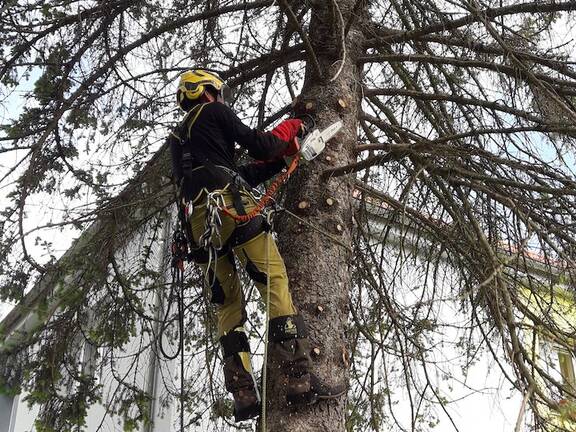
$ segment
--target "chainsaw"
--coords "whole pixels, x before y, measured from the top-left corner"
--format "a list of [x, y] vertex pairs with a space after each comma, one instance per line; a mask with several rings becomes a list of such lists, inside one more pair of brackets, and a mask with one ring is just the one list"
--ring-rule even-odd
[[342, 121], [338, 121], [321, 130], [317, 128], [311, 116], [309, 119], [303, 119], [304, 129], [303, 136], [299, 140], [301, 157], [307, 161], [311, 161], [319, 155], [324, 149], [328, 141], [341, 129], [343, 125]]

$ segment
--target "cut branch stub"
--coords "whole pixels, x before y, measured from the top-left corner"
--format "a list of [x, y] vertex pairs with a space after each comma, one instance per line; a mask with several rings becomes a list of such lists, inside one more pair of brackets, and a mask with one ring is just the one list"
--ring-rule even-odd
[[346, 346], [343, 346], [342, 349], [342, 358], [344, 365], [348, 368], [350, 365], [348, 350], [347, 350]]
[[298, 203], [297, 207], [300, 212], [304, 212], [310, 208], [310, 204], [308, 201], [304, 200]]
[[306, 114], [310, 115], [315, 113], [317, 109], [317, 101], [310, 99], [304, 100], [299, 97], [297, 97], [292, 103], [293, 110], [296, 116], [301, 116]]

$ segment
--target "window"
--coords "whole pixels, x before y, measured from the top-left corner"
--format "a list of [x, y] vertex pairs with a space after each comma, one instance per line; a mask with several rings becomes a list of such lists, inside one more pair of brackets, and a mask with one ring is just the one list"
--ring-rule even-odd
[[560, 401], [570, 397], [565, 390], [573, 394], [576, 393], [576, 386], [575, 359], [573, 354], [568, 349], [549, 340], [543, 339], [540, 346], [540, 355], [544, 363], [544, 369], [550, 377], [563, 385], [563, 389], [559, 389], [554, 386], [550, 389], [552, 398], [558, 401]]
[[574, 368], [573, 356], [569, 352], [562, 348], [556, 348], [557, 356], [563, 384], [573, 392], [576, 388], [576, 382]]

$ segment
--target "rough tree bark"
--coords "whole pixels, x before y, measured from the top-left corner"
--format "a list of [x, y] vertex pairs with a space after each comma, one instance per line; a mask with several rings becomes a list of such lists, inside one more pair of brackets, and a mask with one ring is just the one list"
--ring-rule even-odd
[[[301, 167], [289, 185], [286, 207], [311, 223], [330, 233], [347, 245], [351, 245], [352, 211], [352, 182], [346, 178], [324, 180], [321, 176], [322, 172], [334, 166], [345, 165], [356, 160], [354, 150], [357, 139], [357, 120], [360, 103], [360, 69], [356, 64], [356, 57], [360, 55], [363, 38], [360, 28], [365, 5], [359, 8], [355, 0], [322, 1], [313, 3], [309, 37], [323, 76], [319, 77], [313, 61], [308, 61], [305, 83], [295, 107], [297, 112], [312, 114], [321, 128], [341, 119], [345, 126], [328, 145], [324, 153], [312, 163]], [[285, 215], [278, 223], [281, 250], [285, 260], [290, 280], [292, 293], [297, 307], [307, 322], [312, 346], [317, 349], [312, 355], [315, 373], [329, 384], [334, 385], [348, 382], [347, 340], [346, 331], [348, 320], [348, 291], [351, 284], [350, 263], [353, 258], [350, 251], [292, 217]], [[270, 400], [267, 430], [276, 432], [291, 431], [345, 431], [346, 397], [296, 410], [286, 409], [278, 370], [271, 358], [268, 387]], [[342, 46], [343, 22], [349, 20], [353, 13], [354, 17], [345, 40], [345, 50]]]

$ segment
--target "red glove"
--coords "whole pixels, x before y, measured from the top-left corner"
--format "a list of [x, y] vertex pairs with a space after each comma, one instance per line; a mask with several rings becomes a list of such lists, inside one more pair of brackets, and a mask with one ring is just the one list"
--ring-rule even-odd
[[285, 141], [289, 144], [284, 153], [283, 156], [293, 156], [298, 152], [300, 148], [296, 137], [300, 131], [302, 127], [302, 120], [298, 119], [289, 119], [282, 122], [270, 132], [281, 140]]

